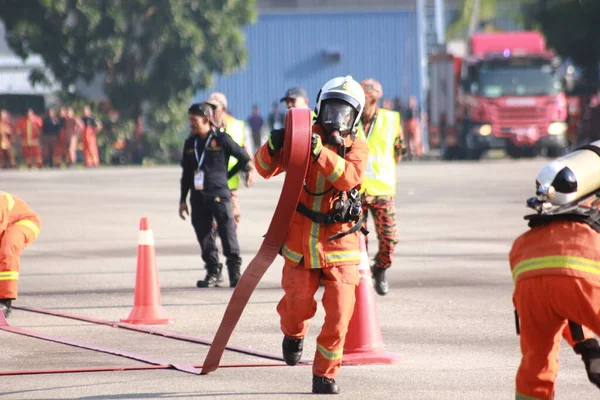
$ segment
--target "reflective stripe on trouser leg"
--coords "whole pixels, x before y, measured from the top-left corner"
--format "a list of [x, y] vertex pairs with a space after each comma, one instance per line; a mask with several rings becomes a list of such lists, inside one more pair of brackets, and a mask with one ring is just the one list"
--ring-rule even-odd
[[344, 345], [349, 323], [354, 310], [356, 287], [360, 280], [357, 266], [323, 268], [324, 277], [322, 280], [325, 287], [322, 301], [325, 311], [325, 320], [317, 340], [317, 348], [313, 365], [313, 374], [317, 376], [323, 376], [331, 379], [335, 378], [341, 366]]
[[309, 269], [305, 267], [302, 261], [298, 264], [295, 264], [286, 259], [283, 267], [281, 285], [284, 291], [284, 295], [277, 306], [277, 311], [280, 316], [281, 329], [284, 335], [292, 337], [304, 337], [308, 331], [309, 321], [316, 313], [317, 305], [314, 296], [319, 286], [319, 281], [321, 274], [321, 269]]

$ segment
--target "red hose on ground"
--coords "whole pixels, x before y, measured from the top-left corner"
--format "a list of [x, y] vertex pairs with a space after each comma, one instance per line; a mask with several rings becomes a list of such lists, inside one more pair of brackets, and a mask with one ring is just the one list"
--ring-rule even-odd
[[[208, 345], [213, 344], [211, 339], [181, 334], [164, 330], [143, 327], [138, 325], [123, 323], [119, 323], [88, 317], [31, 307], [21, 306], [13, 306], [14, 309], [71, 319], [102, 325], [136, 331], [183, 341]], [[251, 349], [247, 347], [234, 345], [227, 345], [226, 349], [236, 352], [274, 360], [279, 360], [283, 361], [282, 355]]]
[[201, 374], [206, 374], [217, 369], [224, 350], [253, 292], [260, 280], [277, 256], [285, 240], [287, 231], [299, 199], [303, 185], [310, 158], [311, 138], [311, 114], [309, 109], [292, 108], [286, 112], [285, 134], [282, 164], [286, 174], [281, 194], [269, 227], [262, 244], [257, 254], [246, 268], [233, 293], [209, 351], [203, 364]]
[[[0, 376], [23, 375], [55, 374], [64, 373], [104, 372], [119, 371], [153, 370], [172, 369], [172, 365], [144, 365], [140, 366], [115, 366], [80, 368], [61, 369], [39, 370], [4, 371], [0, 371]], [[245, 363], [243, 364], [224, 364], [219, 366], [223, 368], [260, 367], [276, 367], [287, 366], [284, 364], [259, 364]], [[202, 368], [202, 365], [194, 365], [195, 368]]]

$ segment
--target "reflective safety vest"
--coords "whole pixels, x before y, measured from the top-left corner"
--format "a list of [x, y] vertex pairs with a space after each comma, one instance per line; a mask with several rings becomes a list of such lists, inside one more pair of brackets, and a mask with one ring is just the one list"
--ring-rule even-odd
[[[245, 143], [245, 125], [243, 121], [235, 119], [229, 115], [225, 115], [225, 128], [226, 132], [230, 135], [237, 144], [243, 147]], [[228, 180], [228, 185], [231, 190], [235, 190], [239, 188], [239, 175], [237, 174]], [[237, 165], [238, 161], [235, 157], [230, 157], [228, 165], [228, 171], [230, 171]]]
[[379, 109], [376, 119], [370, 128], [370, 131], [365, 133], [361, 124], [359, 125], [357, 134], [368, 142], [369, 149], [368, 166], [364, 176], [362, 187], [362, 191], [374, 196], [390, 196], [396, 194], [396, 165], [394, 143], [400, 128], [400, 113], [393, 111]]

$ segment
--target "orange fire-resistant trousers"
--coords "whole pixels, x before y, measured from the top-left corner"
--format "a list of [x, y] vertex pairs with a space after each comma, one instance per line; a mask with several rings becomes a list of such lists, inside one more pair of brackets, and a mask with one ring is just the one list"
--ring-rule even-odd
[[[18, 290], [18, 279], [20, 271], [20, 261], [21, 251], [35, 240], [39, 231], [39, 224], [39, 220], [27, 220], [27, 225], [17, 223], [9, 225], [4, 232], [0, 232], [0, 299], [16, 299]], [[38, 230], [32, 229], [34, 227], [28, 224], [33, 224]]]
[[[600, 282], [564, 275], [543, 275], [517, 280], [513, 300], [520, 319], [521, 330], [520, 339], [522, 358], [516, 379], [517, 398], [530, 399], [553, 399], [558, 365], [557, 359], [561, 337], [564, 330], [568, 331], [567, 320], [575, 321], [585, 326], [597, 335], [600, 335]], [[588, 332], [584, 332], [586, 338], [594, 337]], [[564, 336], [569, 339], [567, 332]]]
[[27, 146], [25, 145], [22, 147], [23, 153], [27, 166], [31, 168], [34, 160], [37, 167], [40, 168], [43, 166], [42, 155], [41, 156], [40, 146], [36, 144], [36, 145]]
[[97, 142], [96, 133], [92, 129], [88, 127], [84, 133], [83, 143], [84, 157], [84, 165], [87, 167], [94, 167], [99, 166], [99, 154]]
[[322, 301], [325, 312], [325, 319], [320, 333], [317, 339], [317, 349], [315, 353], [313, 365], [313, 375], [334, 379], [342, 363], [343, 348], [349, 323], [354, 310], [356, 287], [359, 283], [360, 279], [357, 266], [330, 267], [321, 269], [309, 269], [305, 267], [302, 261], [295, 265], [287, 259], [283, 267], [282, 284], [284, 295], [277, 307], [280, 318], [282, 332], [287, 336], [301, 338], [306, 336], [309, 328], [309, 320], [316, 314], [317, 306], [314, 296], [319, 287], [319, 281], [323, 280], [324, 290]]

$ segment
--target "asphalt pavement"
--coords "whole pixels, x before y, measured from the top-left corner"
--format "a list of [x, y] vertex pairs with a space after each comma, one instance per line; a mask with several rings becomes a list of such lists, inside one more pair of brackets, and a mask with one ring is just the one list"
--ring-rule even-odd
[[[179, 167], [111, 167], [89, 170], [0, 171], [0, 189], [24, 198], [42, 218], [41, 236], [22, 255], [19, 297], [15, 305], [98, 320], [93, 322], [17, 309], [8, 320], [11, 326], [58, 342], [0, 330], [0, 399], [299, 399], [311, 397], [311, 366], [287, 367], [280, 361], [226, 350], [220, 368], [207, 375], [194, 375], [165, 365], [201, 365], [207, 353], [208, 345], [97, 323], [103, 321], [116, 323], [130, 314], [136, 277], [138, 228], [140, 218], [149, 217], [154, 236], [162, 304], [174, 323], [145, 327], [212, 340], [233, 290], [228, 288], [198, 289], [195, 282], [205, 276], [199, 249], [190, 221], [181, 221], [177, 215], [180, 171]], [[515, 332], [511, 298], [513, 286], [507, 258], [512, 241], [525, 229], [526, 199], [534, 193], [536, 172], [549, 160], [541, 158], [530, 160], [487, 159], [480, 162], [402, 162], [398, 167], [397, 219], [400, 239], [389, 274], [390, 294], [376, 297], [376, 310], [385, 349], [402, 357], [398, 364], [343, 366], [337, 378], [343, 392], [336, 398], [359, 399], [465, 400], [514, 398], [514, 378], [520, 359], [519, 340]], [[281, 297], [280, 276], [283, 262], [279, 257], [258, 285], [229, 343], [252, 352], [280, 353], [282, 336], [275, 307]], [[241, 189], [242, 218], [238, 233], [245, 265], [255, 256], [272, 215], [284, 179], [280, 177], [267, 181], [259, 178], [253, 187]], [[599, 391], [587, 381], [583, 363], [563, 342], [556, 393], [556, 399], [597, 399]], [[311, 360], [324, 314], [320, 304], [305, 343], [305, 358]], [[60, 343], [68, 341], [153, 360], [155, 364]], [[374, 255], [376, 236], [369, 234], [370, 256]], [[102, 371], [48, 373], [65, 369]]]

